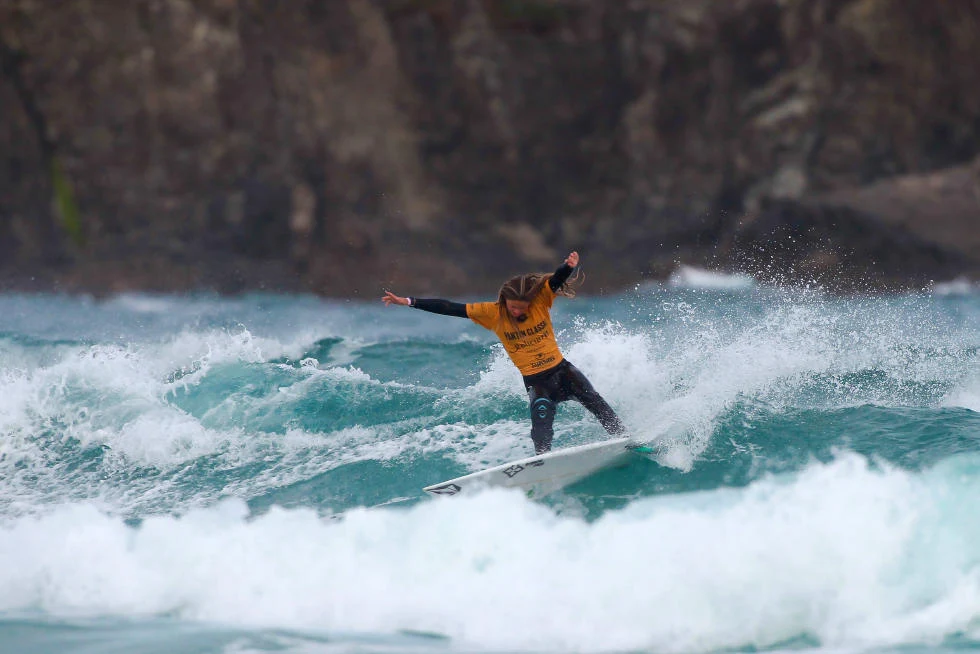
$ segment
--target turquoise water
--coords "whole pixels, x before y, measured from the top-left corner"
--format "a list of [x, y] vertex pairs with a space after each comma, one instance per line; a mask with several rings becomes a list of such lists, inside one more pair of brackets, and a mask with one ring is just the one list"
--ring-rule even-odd
[[[716, 290], [650, 285], [615, 296], [558, 300], [554, 316], [563, 350], [617, 410], [636, 438], [657, 447], [656, 462], [642, 457], [537, 502], [505, 490], [455, 498], [424, 498], [421, 487], [531, 453], [526, 400], [519, 376], [489, 333], [467, 321], [372, 303], [267, 295], [236, 298], [127, 295], [106, 299], [0, 295], [0, 651], [32, 653], [469, 652], [692, 652], [801, 650], [910, 652], [973, 649], [980, 645], [980, 294], [971, 291], [841, 299], [812, 290], [744, 287]], [[562, 404], [556, 422], [556, 448], [603, 439], [602, 427], [576, 404]]]

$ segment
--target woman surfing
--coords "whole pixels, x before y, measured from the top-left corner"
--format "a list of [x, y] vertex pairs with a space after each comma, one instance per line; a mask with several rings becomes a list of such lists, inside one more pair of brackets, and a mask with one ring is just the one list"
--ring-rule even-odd
[[496, 334], [512, 361], [520, 371], [529, 397], [532, 427], [531, 435], [536, 455], [550, 451], [553, 437], [553, 424], [557, 404], [567, 400], [577, 400], [596, 417], [609, 434], [618, 436], [625, 433], [626, 428], [610, 406], [599, 394], [581, 371], [564, 358], [557, 344], [549, 310], [557, 296], [574, 297], [575, 273], [580, 256], [573, 250], [554, 273], [531, 273], [513, 277], [501, 286], [496, 302], [460, 303], [447, 300], [401, 297], [387, 290], [381, 300], [387, 305], [402, 305], [437, 314], [467, 318]]

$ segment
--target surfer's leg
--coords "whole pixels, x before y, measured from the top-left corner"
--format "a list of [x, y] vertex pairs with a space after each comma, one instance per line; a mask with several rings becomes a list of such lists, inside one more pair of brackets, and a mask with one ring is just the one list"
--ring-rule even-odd
[[563, 375], [562, 384], [563, 389], [569, 396], [579, 402], [596, 417], [610, 435], [621, 435], [626, 432], [626, 428], [609, 404], [605, 401], [579, 369], [569, 363]]
[[539, 454], [550, 451], [554, 434], [553, 425], [556, 409], [555, 403], [543, 388], [536, 386], [529, 386], [528, 390], [532, 423], [531, 436], [535, 449], [535, 453]]

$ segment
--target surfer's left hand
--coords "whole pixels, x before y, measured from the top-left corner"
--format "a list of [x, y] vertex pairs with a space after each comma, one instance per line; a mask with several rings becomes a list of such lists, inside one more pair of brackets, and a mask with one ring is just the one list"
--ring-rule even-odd
[[400, 297], [391, 292], [386, 290], [384, 295], [381, 299], [387, 307], [392, 304], [410, 306], [410, 300], [405, 297]]

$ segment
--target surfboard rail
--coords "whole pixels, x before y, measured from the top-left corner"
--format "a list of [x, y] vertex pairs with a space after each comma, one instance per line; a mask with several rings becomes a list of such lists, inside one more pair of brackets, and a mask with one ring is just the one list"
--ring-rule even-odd
[[654, 452], [650, 447], [628, 438], [617, 438], [558, 450], [502, 464], [422, 488], [425, 493], [438, 496], [450, 496], [487, 487], [520, 488], [530, 496], [541, 497], [605, 469], [625, 462], [633, 453], [648, 454]]

